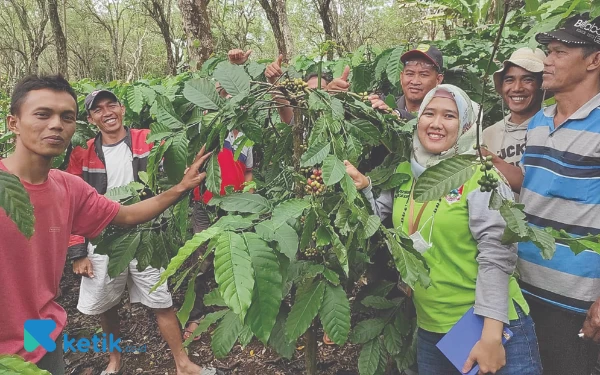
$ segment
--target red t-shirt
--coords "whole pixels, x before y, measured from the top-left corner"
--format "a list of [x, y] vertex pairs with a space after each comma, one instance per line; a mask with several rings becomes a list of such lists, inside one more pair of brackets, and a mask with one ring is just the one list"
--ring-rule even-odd
[[[35, 221], [34, 234], [30, 240], [20, 233], [15, 223], [0, 208], [0, 353], [17, 354], [32, 362], [36, 363], [47, 353], [41, 346], [31, 353], [24, 351], [24, 321], [31, 319], [53, 319], [58, 325], [51, 338], [56, 339], [62, 331], [66, 323], [66, 311], [54, 301], [58, 293], [59, 285], [65, 264], [69, 239], [71, 233], [91, 238], [96, 237], [111, 222], [118, 212], [120, 205], [97, 193], [97, 191], [80, 178], [58, 170], [51, 170], [45, 183], [34, 185], [22, 181], [29, 195], [34, 208]], [[0, 170], [6, 171], [4, 164], [0, 160]]]

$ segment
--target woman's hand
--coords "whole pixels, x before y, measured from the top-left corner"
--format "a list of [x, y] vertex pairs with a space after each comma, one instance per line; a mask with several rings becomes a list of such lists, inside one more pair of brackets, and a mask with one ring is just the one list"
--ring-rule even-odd
[[361, 190], [365, 188], [370, 184], [369, 179], [357, 170], [348, 160], [344, 160], [344, 166], [345, 164], [347, 174], [351, 177], [355, 185], [358, 190]]
[[475, 345], [471, 351], [468, 358], [463, 367], [462, 372], [467, 373], [471, 370], [476, 362], [479, 366], [479, 374], [494, 374], [506, 365], [506, 353], [502, 341], [503, 323], [499, 321], [489, 318], [485, 318], [484, 323], [484, 327], [481, 338]]

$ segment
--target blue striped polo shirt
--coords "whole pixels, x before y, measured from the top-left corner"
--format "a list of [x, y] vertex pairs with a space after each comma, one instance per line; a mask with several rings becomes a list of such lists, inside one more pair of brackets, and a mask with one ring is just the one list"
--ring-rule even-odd
[[[540, 227], [551, 227], [557, 230], [564, 230], [573, 236], [595, 235], [600, 233], [600, 93], [585, 104], [558, 127], [554, 126], [553, 119], [556, 112], [556, 105], [547, 107], [536, 114], [529, 123], [527, 135], [527, 146], [521, 162], [525, 175], [519, 200], [525, 204], [525, 213], [530, 224]], [[569, 310], [584, 313], [600, 295], [600, 255], [590, 250], [575, 255], [568, 246], [557, 244], [554, 258], [544, 261], [538, 248], [530, 242], [518, 244], [519, 255], [518, 268], [522, 287], [525, 293], [532, 295]]]

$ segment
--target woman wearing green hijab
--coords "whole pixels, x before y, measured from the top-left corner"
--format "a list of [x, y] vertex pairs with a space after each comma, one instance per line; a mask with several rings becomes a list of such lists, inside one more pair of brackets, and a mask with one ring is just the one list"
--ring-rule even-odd
[[[414, 133], [411, 160], [400, 164], [396, 171], [410, 175], [410, 179], [395, 190], [383, 192], [376, 201], [373, 197], [369, 180], [346, 160], [346, 170], [358, 188], [371, 203], [374, 211], [383, 219], [391, 214], [394, 226], [412, 237], [415, 249], [422, 253], [430, 269], [431, 284], [427, 289], [417, 284], [413, 296], [417, 314], [418, 330], [417, 358], [420, 375], [455, 375], [459, 373], [451, 363], [436, 347], [437, 343], [472, 306], [476, 314], [484, 317], [484, 328], [480, 339], [472, 350], [462, 372], [468, 372], [476, 362], [480, 367], [480, 372], [505, 375], [540, 375], [542, 371], [533, 323], [528, 314], [529, 310], [513, 275], [517, 259], [516, 246], [500, 244], [505, 224], [499, 212], [488, 208], [490, 192], [481, 192], [477, 182], [484, 174], [478, 170], [470, 180], [437, 201], [418, 203], [413, 200], [414, 183], [426, 169], [456, 155], [472, 153], [476, 138], [475, 116], [469, 97], [456, 86], [443, 84], [436, 87], [427, 94], [419, 110], [417, 126]], [[512, 191], [494, 171], [490, 171], [499, 181], [499, 193], [512, 200]], [[501, 338], [505, 325], [513, 332], [513, 336], [503, 347]]]

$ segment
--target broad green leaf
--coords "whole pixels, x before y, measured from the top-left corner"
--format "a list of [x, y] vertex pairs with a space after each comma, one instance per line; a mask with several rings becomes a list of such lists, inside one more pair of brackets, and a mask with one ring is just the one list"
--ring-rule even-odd
[[157, 142], [170, 136], [174, 133], [170, 132], [154, 132], [152, 131], [147, 137], [146, 142], [149, 144]]
[[164, 169], [171, 182], [178, 183], [182, 178], [187, 165], [187, 149], [189, 142], [184, 132], [178, 132], [173, 138], [172, 142], [165, 152]]
[[331, 226], [327, 226], [330, 234], [334, 252], [335, 253], [339, 263], [346, 276], [347, 276], [349, 272], [348, 257], [348, 251], [342, 242], [337, 234]]
[[144, 98], [142, 90], [139, 86], [132, 85], [127, 88], [126, 96], [128, 108], [137, 114], [141, 113], [144, 103]]
[[459, 155], [451, 158], [443, 160], [434, 166], [426, 169], [421, 176], [417, 179], [414, 189], [414, 200], [417, 202], [423, 202], [436, 200], [444, 196], [454, 189], [461, 186], [472, 177], [475, 172], [475, 160], [478, 158], [474, 155]]
[[396, 267], [400, 273], [402, 280], [412, 288], [419, 282], [423, 287], [428, 287], [431, 281], [428, 275], [428, 271], [423, 261], [400, 245], [400, 243], [392, 236], [388, 235], [386, 241]]
[[400, 74], [403, 69], [403, 64], [400, 59], [405, 50], [404, 47], [397, 47], [391, 52], [387, 63], [386, 72], [387, 78], [390, 83], [396, 87], [400, 87]]
[[489, 205], [489, 209], [492, 210], [499, 210], [501, 207], [503, 203], [504, 198], [498, 192], [495, 188], [490, 195]]
[[551, 259], [554, 255], [556, 249], [556, 245], [555, 240], [552, 235], [541, 229], [532, 226], [528, 226], [528, 234], [529, 238], [541, 251], [542, 257], [547, 260]]
[[416, 320], [414, 324], [415, 329], [413, 329], [412, 337], [411, 341], [406, 341], [399, 355], [395, 356], [397, 368], [401, 371], [405, 370], [412, 366], [416, 361], [417, 339], [417, 333]]
[[382, 355], [381, 350], [381, 344], [379, 339], [375, 338], [364, 345], [359, 356], [358, 363], [359, 373], [362, 375], [374, 375], [379, 367], [380, 357]]
[[256, 336], [265, 344], [268, 342], [272, 330], [275, 324], [281, 302], [283, 297], [282, 292], [282, 275], [278, 272], [279, 264], [276, 252], [271, 249], [265, 241], [260, 238], [254, 233], [245, 233], [243, 236], [250, 254], [256, 287], [255, 286], [253, 301], [246, 318], [246, 321]]
[[155, 191], [158, 171], [158, 168], [164, 155], [167, 148], [172, 144], [173, 138], [168, 138], [164, 143], [159, 145], [155, 145], [150, 152], [148, 159], [148, 164], [146, 170], [148, 174], [148, 184], [151, 189]]
[[209, 80], [205, 78], [191, 80], [186, 82], [183, 90], [183, 94], [185, 98], [202, 109], [218, 111], [223, 102], [222, 98], [219, 96], [214, 84]]
[[364, 119], [355, 119], [351, 121], [346, 121], [345, 124], [349, 132], [358, 138], [359, 140], [373, 144], [376, 142], [378, 142], [381, 135], [378, 128], [369, 121]]
[[108, 274], [111, 278], [115, 278], [127, 268], [134, 257], [141, 239], [141, 232], [133, 232], [131, 233], [127, 233], [111, 244], [109, 256]]
[[252, 226], [253, 224], [252, 220], [248, 218], [245, 218], [239, 215], [227, 215], [219, 218], [219, 220], [213, 224], [213, 227], [219, 227], [225, 230], [231, 230], [246, 229]]
[[[205, 242], [222, 233], [222, 229], [217, 227], [211, 227], [201, 232], [197, 233], [179, 249], [176, 256], [172, 258], [165, 270], [161, 274], [159, 282], [152, 288], [150, 292], [153, 292], [156, 288], [162, 284], [179, 269], [185, 260], [201, 246]], [[204, 256], [208, 256], [208, 251], [206, 252]]]
[[171, 102], [167, 97], [160, 95], [156, 96], [156, 116], [157, 120], [160, 124], [165, 125], [170, 129], [175, 130], [183, 128], [184, 124], [176, 113]]
[[283, 202], [278, 205], [273, 209], [272, 220], [274, 224], [275, 228], [277, 228], [288, 220], [292, 218], [297, 218], [302, 215], [302, 214], [306, 208], [310, 207], [310, 203], [308, 200], [300, 199], [290, 199]]
[[322, 170], [323, 183], [328, 186], [332, 186], [338, 182], [343, 178], [346, 173], [344, 164], [334, 155], [328, 155], [324, 160]]
[[184, 341], [183, 346], [186, 347], [193, 341], [193, 339], [201, 335], [208, 330], [211, 325], [218, 321], [226, 315], [231, 310], [224, 309], [207, 314], [199, 323], [198, 327], [197, 327], [186, 341]]
[[156, 234], [150, 231], [141, 232], [141, 236], [140, 243], [137, 250], [135, 257], [137, 261], [137, 270], [141, 272], [146, 269], [150, 265], [154, 251], [155, 247], [154, 243]]
[[325, 287], [325, 282], [315, 281], [317, 282], [308, 282], [302, 285], [297, 290], [294, 303], [285, 325], [285, 334], [289, 341], [295, 341], [310, 327], [320, 308], [322, 303]]
[[325, 278], [331, 283], [336, 286], [340, 284], [340, 276], [334, 271], [330, 269], [326, 268], [325, 267], [322, 273]]
[[212, 154], [209, 159], [206, 163], [206, 177], [205, 181], [206, 187], [209, 191], [216, 195], [220, 194], [221, 188], [221, 172], [217, 154]]
[[371, 340], [380, 335], [382, 330], [385, 325], [385, 320], [381, 318], [375, 318], [371, 319], [364, 320], [356, 325], [352, 331], [350, 335], [350, 341], [354, 344], [363, 344]]
[[[394, 323], [389, 323], [384, 327], [383, 334], [383, 342], [387, 352], [392, 355], [396, 355], [400, 353], [403, 344], [403, 340], [402, 336], [400, 332]], [[398, 313], [398, 315], [402, 315], [402, 313]]]
[[233, 312], [228, 311], [217, 326], [212, 336], [211, 347], [216, 358], [223, 358], [230, 352], [238, 338], [242, 329], [242, 323], [239, 316]]
[[182, 307], [178, 310], [176, 314], [179, 321], [183, 329], [184, 328], [189, 319], [190, 313], [194, 305], [196, 298], [200, 298], [196, 295], [195, 286], [195, 281], [198, 273], [194, 273], [188, 282], [187, 289], [185, 295], [184, 301]]
[[139, 88], [143, 95], [146, 101], [149, 105], [153, 105], [155, 101], [157, 94], [154, 90], [148, 87], [144, 86], [140, 86]]
[[266, 220], [256, 225], [255, 230], [258, 235], [263, 239], [267, 241], [278, 241], [280, 252], [290, 259], [295, 259], [298, 248], [298, 233], [290, 226], [284, 222], [277, 228], [275, 222], [272, 220]]
[[249, 344], [254, 336], [253, 332], [252, 331], [249, 326], [243, 326], [238, 338], [238, 341], [243, 349]]
[[376, 233], [379, 228], [381, 224], [381, 221], [379, 217], [375, 215], [369, 215], [368, 218], [364, 224], [363, 222], [364, 230], [364, 235], [360, 236], [360, 238], [366, 239], [371, 237]]
[[311, 91], [308, 97], [308, 106], [311, 111], [316, 111], [325, 110], [329, 107], [329, 103], [327, 103], [323, 98], [328, 94], [326, 94], [322, 91]]
[[209, 205], [219, 205], [222, 210], [229, 211], [234, 211], [248, 213], [265, 213], [271, 210], [271, 206], [267, 199], [258, 194], [246, 193], [234, 193], [236, 194], [231, 194], [221, 197], [213, 197], [209, 203]]
[[395, 302], [384, 297], [371, 295], [364, 298], [360, 303], [367, 307], [371, 307], [375, 309], [382, 310], [393, 308], [398, 306], [398, 301]]
[[252, 293], [255, 282], [253, 272], [252, 263], [244, 240], [240, 235], [233, 232], [227, 231], [220, 235], [216, 244], [214, 264], [215, 272], [215, 278], [219, 286], [219, 290], [224, 300], [233, 312], [239, 315], [243, 320], [252, 300]]
[[322, 162], [329, 153], [331, 148], [331, 145], [329, 141], [324, 140], [320, 142], [312, 145], [305, 151], [301, 157], [301, 162], [300, 166], [303, 167], [313, 166]]
[[304, 224], [302, 230], [301, 238], [299, 247], [303, 249], [307, 247], [310, 241], [317, 222], [317, 215], [313, 208], [307, 212], [305, 217]]
[[358, 192], [353, 180], [350, 176], [346, 173], [342, 179], [340, 181], [340, 185], [346, 195], [348, 202], [353, 203], [357, 196], [358, 196]]
[[382, 190], [387, 190], [394, 189], [400, 186], [404, 183], [410, 180], [411, 177], [407, 174], [401, 173], [395, 173], [390, 176], [388, 180], [382, 183], [379, 187]]
[[247, 74], [242, 66], [235, 65], [228, 62], [223, 62], [217, 66], [214, 72], [214, 77], [220, 84], [230, 95], [235, 96], [241, 93], [249, 93], [250, 89], [250, 76]]
[[146, 185], [148, 184], [148, 173], [145, 171], [140, 171], [138, 172], [138, 176], [140, 180], [140, 181]]
[[343, 346], [347, 340], [350, 329], [350, 306], [348, 298], [344, 290], [341, 286], [333, 286], [327, 283], [325, 290], [319, 316], [325, 332], [332, 341], [338, 345]]
[[21, 357], [17, 355], [13, 354], [0, 354], [0, 374], [5, 375], [14, 375], [18, 374], [23, 375], [52, 375], [48, 371], [39, 369], [35, 364], [26, 361]]
[[290, 342], [287, 338], [285, 334], [285, 322], [287, 321], [289, 310], [285, 304], [284, 304], [279, 313], [277, 317], [276, 323], [272, 331], [269, 341], [269, 346], [273, 348], [279, 355], [290, 360], [293, 356], [294, 352], [296, 348], [295, 344], [296, 340]]
[[189, 209], [190, 199], [183, 199], [174, 206], [173, 213], [175, 220], [176, 225], [179, 230], [179, 234], [181, 237], [181, 239], [185, 239], [187, 234], [188, 228], [190, 221], [189, 213]]
[[0, 170], [0, 206], [5, 212], [8, 217], [14, 222], [21, 233], [29, 239], [33, 236], [35, 223], [34, 210], [27, 192], [17, 176]]
[[254, 61], [251, 61], [251, 62], [247, 64], [247, 68], [248, 72], [253, 79], [257, 79], [264, 72], [266, 67], [265, 64], [261, 64]]
[[214, 289], [208, 293], [203, 297], [203, 302], [205, 306], [218, 306], [225, 307], [226, 305], [223, 299], [220, 294], [220, 293], [218, 288]]
[[526, 217], [523, 211], [524, 205], [520, 204], [516, 204], [510, 201], [505, 201], [499, 211], [506, 223], [505, 231], [502, 240], [505, 244], [519, 241], [526, 240], [529, 233], [529, 227], [526, 220]]

